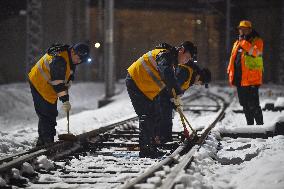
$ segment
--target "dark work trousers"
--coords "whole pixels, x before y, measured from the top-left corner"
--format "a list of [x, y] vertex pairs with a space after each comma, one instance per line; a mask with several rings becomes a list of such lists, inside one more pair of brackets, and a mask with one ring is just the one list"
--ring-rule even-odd
[[161, 91], [157, 99], [158, 99], [160, 116], [159, 128], [160, 132], [160, 137], [161, 143], [169, 142], [172, 141], [172, 128], [173, 124], [172, 119], [173, 103], [170, 101], [171, 97], [166, 89], [162, 90], [164, 91]]
[[237, 89], [239, 101], [241, 106], [243, 106], [243, 109], [246, 119], [248, 125], [253, 125], [255, 120], [257, 125], [263, 125], [263, 116], [259, 101], [259, 91], [258, 93], [259, 87], [257, 86], [248, 86], [242, 87], [244, 86], [238, 86]]
[[136, 85], [135, 83], [129, 75], [127, 75], [126, 80], [125, 79], [128, 93], [135, 111], [139, 118], [139, 131], [140, 129], [139, 141], [140, 149], [146, 148], [150, 146], [155, 146], [155, 142], [156, 136], [159, 136], [157, 123], [159, 114], [157, 100], [151, 100], [144, 95], [139, 89]]
[[33, 98], [35, 110], [39, 119], [38, 126], [38, 132], [39, 136], [37, 145], [43, 145], [54, 142], [54, 136], [56, 135], [56, 131], [55, 126], [57, 125], [56, 120], [57, 114], [58, 116], [57, 105], [57, 101], [54, 105], [45, 100], [37, 91], [31, 83], [30, 84], [31, 91]]

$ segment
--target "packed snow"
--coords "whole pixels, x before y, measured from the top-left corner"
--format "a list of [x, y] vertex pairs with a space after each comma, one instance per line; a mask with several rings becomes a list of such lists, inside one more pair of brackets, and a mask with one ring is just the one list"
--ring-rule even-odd
[[[220, 138], [220, 133], [225, 132], [264, 132], [274, 130], [276, 121], [284, 121], [284, 112], [263, 111], [265, 125], [261, 126], [246, 126], [244, 114], [233, 112], [241, 109], [236, 97], [229, 99], [237, 93], [234, 88], [218, 85], [212, 85], [209, 90], [222, 96], [228, 101], [232, 102], [228, 108], [224, 119], [218, 123], [204, 145], [196, 154], [191, 167], [186, 170], [181, 171], [178, 179], [180, 183], [175, 188], [234, 188], [238, 189], [245, 188], [283, 188], [284, 184], [284, 137], [280, 135], [266, 139], [258, 139], [240, 138], [236, 139], [228, 138]], [[0, 85], [0, 125], [1, 129], [0, 134], [0, 157], [23, 151], [33, 147], [37, 137], [37, 117], [33, 107], [33, 103], [28, 83], [15, 83], [17, 84]], [[116, 94], [113, 98], [111, 103], [101, 108], [97, 108], [98, 100], [103, 99], [104, 91], [104, 87], [103, 83], [75, 83], [70, 90], [70, 99], [72, 106], [72, 110], [70, 118], [70, 131], [76, 135], [99, 128], [108, 124], [136, 116], [134, 111], [123, 82], [116, 83]], [[275, 106], [283, 106], [283, 97], [278, 97], [284, 89], [284, 86], [263, 86], [260, 91], [260, 96], [261, 106], [264, 107], [266, 103], [274, 103]], [[200, 114], [196, 113], [186, 112], [186, 116], [196, 129], [204, 127], [208, 121], [212, 121], [215, 116], [211, 113], [204, 113]], [[66, 132], [66, 126], [67, 122], [66, 117], [61, 109], [61, 102], [58, 103], [59, 116], [57, 120], [57, 135]], [[49, 168], [52, 163], [45, 157], [39, 157], [38, 162], [44, 168]], [[181, 131], [182, 127], [177, 114], [174, 119], [174, 131]], [[155, 183], [160, 182], [159, 177], [166, 173], [163, 171], [155, 174], [157, 177], [150, 179], [148, 183]], [[58, 179], [52, 187], [66, 188], [65, 184]], [[82, 156], [81, 159], [71, 161], [89, 161]], [[201, 87], [192, 87], [191, 92], [195, 91]], [[89, 162], [94, 164], [98, 161], [103, 161], [103, 156], [95, 162]], [[51, 177], [45, 178], [43, 176], [39, 179], [44, 180], [51, 179]], [[0, 187], [5, 181], [0, 177]], [[28, 164], [26, 170], [33, 172]]]

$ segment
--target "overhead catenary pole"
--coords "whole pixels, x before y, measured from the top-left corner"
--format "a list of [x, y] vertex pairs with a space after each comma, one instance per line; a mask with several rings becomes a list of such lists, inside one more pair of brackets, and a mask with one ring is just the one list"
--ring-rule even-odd
[[104, 20], [104, 31], [105, 29], [104, 35], [105, 33], [104, 40], [104, 65], [106, 66], [105, 73], [105, 98], [109, 98], [113, 96], [115, 93], [115, 83], [114, 64], [113, 43], [113, 20], [114, 4], [114, 0], [105, 0], [105, 8], [104, 15], [105, 13]]
[[28, 73], [30, 69], [35, 63], [35, 61], [39, 60], [41, 54], [42, 48], [43, 39], [42, 12], [42, 1], [40, 0], [28, 0], [27, 3], [27, 15], [26, 28], [27, 32], [26, 51], [26, 73]]

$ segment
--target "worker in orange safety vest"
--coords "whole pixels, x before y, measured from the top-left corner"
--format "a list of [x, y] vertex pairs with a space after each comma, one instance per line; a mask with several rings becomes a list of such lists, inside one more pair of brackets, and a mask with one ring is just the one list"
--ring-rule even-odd
[[239, 100], [241, 106], [243, 106], [243, 109], [246, 119], [248, 125], [253, 125], [255, 120], [257, 125], [263, 125], [263, 116], [261, 108], [259, 104], [259, 87], [262, 83], [263, 67], [263, 61], [262, 57], [263, 49], [263, 41], [260, 37], [258, 33], [252, 28], [252, 24], [249, 20], [240, 21], [238, 28], [239, 35], [233, 46], [229, 63], [227, 70], [229, 81], [231, 85], [236, 86]]

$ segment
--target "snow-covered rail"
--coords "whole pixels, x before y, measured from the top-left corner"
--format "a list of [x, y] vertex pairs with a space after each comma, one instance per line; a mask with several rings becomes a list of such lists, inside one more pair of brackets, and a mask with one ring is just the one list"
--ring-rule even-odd
[[[138, 137], [138, 121], [137, 116], [90, 132], [88, 132], [77, 136], [78, 142], [58, 142], [50, 146], [46, 146], [42, 148], [32, 149], [30, 151], [17, 154], [0, 160], [0, 175], [8, 181], [8, 184], [14, 184], [20, 186], [29, 186], [29, 188], [55, 187], [61, 184], [67, 185], [71, 187], [79, 187], [116, 188], [122, 186], [128, 180], [135, 178], [139, 180], [136, 184], [144, 181], [158, 171], [165, 165], [172, 166], [176, 165], [180, 158], [186, 156], [185, 154], [194, 146], [195, 142], [187, 140], [181, 143], [182, 138], [182, 134], [174, 132], [173, 135], [174, 141], [160, 147], [169, 154], [160, 159], [139, 158]], [[200, 93], [184, 99], [185, 104], [203, 97], [211, 99], [217, 105], [200, 105], [197, 111], [208, 111], [208, 108], [214, 108], [211, 110], [215, 115], [217, 110], [218, 115], [216, 120], [222, 118], [220, 111], [224, 106], [224, 102], [220, 102], [216, 95]], [[29, 180], [21, 177], [17, 180], [13, 179], [13, 183], [8, 180], [14, 173], [11, 169], [16, 168], [21, 169], [23, 162], [29, 162], [34, 168], [38, 169], [40, 177], [35, 176]], [[49, 159], [54, 161], [56, 166], [52, 169], [46, 171], [41, 169], [38, 164], [37, 159], [39, 155], [45, 155]], [[200, 141], [196, 141], [202, 143], [201, 139], [205, 139], [213, 125], [209, 126], [200, 132]]]
[[187, 168], [190, 164], [193, 159], [194, 155], [203, 143], [207, 137], [212, 128], [215, 126], [218, 121], [224, 117], [226, 106], [227, 108], [228, 104], [226, 104], [224, 99], [216, 95], [211, 94], [207, 93], [205, 96], [213, 100], [217, 103], [216, 107], [220, 107], [216, 116], [213, 122], [208, 124], [203, 130], [198, 132], [198, 140], [187, 140], [176, 149], [173, 153], [144, 173], [138, 177], [125, 184], [121, 189], [144, 188], [154, 188], [169, 189], [174, 188], [175, 184], [177, 184], [175, 180], [179, 172]]

